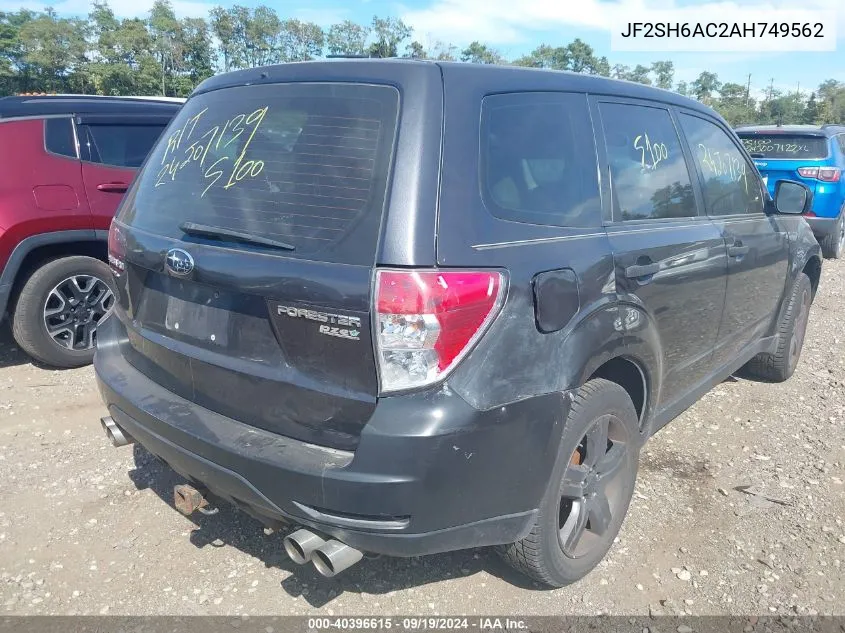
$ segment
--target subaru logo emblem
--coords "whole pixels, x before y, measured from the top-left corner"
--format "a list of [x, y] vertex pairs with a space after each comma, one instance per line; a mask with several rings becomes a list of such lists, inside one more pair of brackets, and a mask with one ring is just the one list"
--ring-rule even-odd
[[191, 273], [194, 268], [194, 261], [191, 255], [182, 249], [175, 248], [169, 250], [166, 255], [165, 263], [168, 270], [175, 275], [185, 276]]

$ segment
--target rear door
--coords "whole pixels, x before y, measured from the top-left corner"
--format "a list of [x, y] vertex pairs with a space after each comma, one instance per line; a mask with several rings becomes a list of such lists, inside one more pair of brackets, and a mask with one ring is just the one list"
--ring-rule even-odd
[[689, 112], [681, 112], [679, 116], [682, 128], [690, 147], [701, 183], [707, 212], [724, 236], [728, 257], [728, 276], [726, 304], [719, 333], [719, 345], [714, 360], [718, 367], [739, 356], [743, 348], [762, 336], [770, 329], [777, 312], [787, 276], [789, 249], [787, 234], [781, 227], [779, 217], [764, 214], [764, 194], [757, 173], [726, 129], [715, 121]]
[[138, 169], [169, 122], [170, 116], [122, 116], [86, 115], [77, 117], [76, 126], [82, 164], [82, 169], [86, 195], [97, 226], [108, 226]]
[[152, 154], [118, 215], [118, 225], [125, 247], [125, 271], [121, 275], [121, 305], [116, 314], [127, 329], [126, 357], [136, 368], [181, 397], [242, 422], [294, 438], [336, 448], [351, 449], [374, 408], [378, 387], [370, 320], [371, 285], [397, 130], [400, 92], [392, 86], [326, 82], [237, 86], [205, 93], [189, 100]]
[[612, 220], [607, 230], [615, 260], [617, 289], [621, 299], [643, 307], [654, 321], [662, 349], [663, 385], [658, 406], [667, 406], [682, 397], [707, 376], [712, 367], [711, 358], [725, 299], [726, 269], [724, 241], [718, 229], [699, 209], [698, 192], [670, 111], [658, 105], [636, 101], [598, 99], [596, 103], [604, 134], [608, 175], [611, 183]]

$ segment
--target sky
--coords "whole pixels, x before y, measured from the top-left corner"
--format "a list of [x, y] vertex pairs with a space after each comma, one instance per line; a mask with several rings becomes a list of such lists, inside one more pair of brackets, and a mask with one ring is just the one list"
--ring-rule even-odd
[[[717, 73], [720, 80], [745, 84], [751, 75], [752, 93], [762, 95], [772, 85], [783, 92], [800, 90], [806, 94], [828, 78], [845, 81], [845, 0], [662, 0], [235, 0], [248, 6], [264, 4], [274, 8], [281, 16], [313, 21], [325, 27], [346, 19], [368, 24], [373, 15], [398, 17], [414, 28], [414, 38], [428, 46], [439, 41], [463, 47], [473, 40], [483, 41], [509, 59], [528, 53], [539, 44], [564, 45], [578, 37], [592, 46], [599, 56], [606, 55], [612, 65], [619, 63], [632, 66], [664, 59], [674, 61], [676, 80], [692, 81], [704, 70]], [[810, 10], [836, 26], [838, 49], [834, 52], [744, 52], [672, 53], [664, 52], [630, 53], [611, 50], [611, 17], [619, 15], [644, 16], [646, 10], [664, 9], [679, 10], [692, 9], [715, 20], [729, 16], [752, 16], [753, 20], [764, 20], [777, 9], [791, 9], [797, 6]], [[0, 10], [39, 9], [51, 6], [62, 16], [88, 14], [90, 0], [0, 0]], [[212, 6], [233, 4], [232, 0], [172, 0], [178, 16], [206, 16]], [[109, 0], [110, 7], [121, 17], [144, 16], [154, 0]]]

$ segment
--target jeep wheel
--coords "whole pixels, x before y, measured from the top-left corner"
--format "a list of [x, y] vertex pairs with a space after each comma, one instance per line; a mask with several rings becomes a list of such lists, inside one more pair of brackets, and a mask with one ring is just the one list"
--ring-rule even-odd
[[97, 326], [111, 315], [115, 299], [110, 270], [107, 265], [96, 259], [83, 256], [71, 256], [50, 261], [36, 270], [23, 285], [12, 313], [12, 331], [17, 344], [33, 358], [47, 365], [63, 368], [78, 367], [92, 362], [95, 349]]
[[633, 493], [637, 471], [639, 448], [638, 417], [630, 397], [620, 385], [603, 379], [593, 379], [579, 390], [566, 421], [559, 459], [551, 485], [541, 504], [536, 521], [529, 535], [517, 543], [500, 548], [501, 555], [515, 569], [542, 583], [556, 587], [567, 585], [582, 578], [600, 562], [611, 546], [620, 529]]
[[766, 353], [756, 355], [743, 369], [743, 373], [751, 377], [774, 382], [782, 382], [791, 377], [797, 366], [803, 346], [812, 302], [812, 287], [809, 277], [801, 272], [795, 281], [788, 297], [786, 309], [778, 329], [778, 345], [774, 354]]
[[822, 251], [824, 257], [830, 259], [839, 259], [845, 251], [845, 212], [839, 214], [839, 216], [833, 230], [821, 240], [820, 244]]

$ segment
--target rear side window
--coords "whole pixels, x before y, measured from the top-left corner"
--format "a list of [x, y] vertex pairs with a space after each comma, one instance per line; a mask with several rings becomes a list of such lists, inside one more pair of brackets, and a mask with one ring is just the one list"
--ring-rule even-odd
[[845, 134], [844, 134], [837, 137], [839, 145], [840, 146], [843, 157], [845, 157]]
[[48, 152], [59, 155], [72, 158], [77, 158], [76, 145], [73, 133], [72, 122], [70, 118], [49, 118], [45, 120], [45, 147]]
[[756, 169], [746, 161], [744, 156], [725, 131], [716, 124], [688, 114], [680, 114], [681, 125], [694, 156], [695, 162], [703, 181], [703, 192], [708, 215], [718, 216], [739, 214], [762, 213], [764, 205], [761, 184], [756, 175]]
[[614, 220], [621, 221], [691, 217], [698, 215], [688, 167], [685, 160], [678, 135], [668, 110], [660, 108], [616, 103], [600, 103], [600, 109], [605, 135], [612, 188]]
[[[348, 264], [371, 264], [374, 260], [386, 192], [399, 108], [399, 92], [393, 87], [357, 84], [295, 83], [228, 88], [199, 95], [186, 103], [156, 147], [139, 178], [134, 199], [123, 206], [122, 220], [143, 230], [191, 241], [178, 227], [189, 222], [271, 238], [295, 247], [288, 255]], [[234, 248], [262, 248], [233, 242]]]
[[482, 107], [480, 176], [482, 195], [486, 206], [496, 216], [510, 221], [577, 227], [601, 226], [601, 213], [594, 143], [585, 95], [544, 93], [521, 93], [489, 96], [484, 99]]
[[747, 134], [740, 137], [748, 153], [755, 157], [775, 159], [822, 159], [828, 157], [827, 139], [823, 137], [800, 135], [776, 134], [767, 135], [763, 134]]
[[164, 125], [157, 125], [92, 124], [78, 126], [82, 159], [88, 161], [116, 167], [139, 168], [164, 129]]

